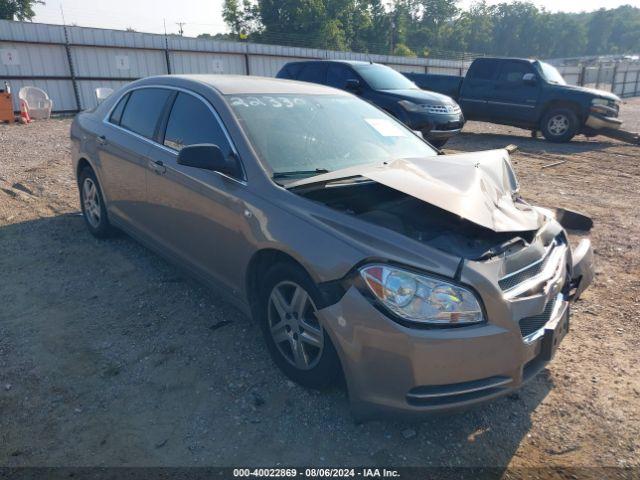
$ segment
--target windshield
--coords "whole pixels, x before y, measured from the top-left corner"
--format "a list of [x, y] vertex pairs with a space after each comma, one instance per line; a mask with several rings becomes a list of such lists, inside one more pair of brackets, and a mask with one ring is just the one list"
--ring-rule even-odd
[[394, 90], [417, 89], [419, 88], [410, 80], [395, 70], [386, 66], [375, 64], [353, 66], [363, 78], [371, 88], [378, 90]]
[[405, 126], [366, 102], [351, 96], [341, 95], [227, 95], [228, 100], [256, 151], [261, 158], [273, 171], [275, 177], [291, 174], [301, 176], [308, 176], [362, 164], [380, 163], [394, 159], [433, 156], [438, 153]]
[[544, 62], [539, 62], [542, 72], [543, 76], [547, 82], [554, 83], [562, 85], [566, 85], [566, 82], [560, 73], [556, 68], [549, 64]]

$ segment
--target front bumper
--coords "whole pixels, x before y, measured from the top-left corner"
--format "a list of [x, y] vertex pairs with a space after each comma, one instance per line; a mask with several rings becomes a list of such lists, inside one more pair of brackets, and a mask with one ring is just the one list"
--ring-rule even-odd
[[425, 138], [429, 140], [450, 138], [458, 134], [464, 126], [465, 120], [461, 111], [460, 113], [450, 114], [409, 113], [406, 122], [411, 129], [422, 133]]
[[595, 113], [591, 113], [588, 117], [585, 123], [587, 127], [595, 131], [605, 129], [612, 129], [616, 130], [620, 128], [623, 122], [617, 118], [609, 117]]
[[[480, 325], [455, 328], [416, 329], [403, 326], [392, 320], [363, 296], [355, 286], [351, 286], [339, 302], [317, 312], [340, 356], [348, 387], [353, 415], [360, 420], [387, 415], [412, 418], [437, 412], [464, 408], [502, 396], [518, 388], [537, 374], [551, 358], [557, 346], [569, 329], [569, 296], [563, 285], [552, 284], [539, 294], [511, 302], [500, 299], [485, 300], [488, 322]], [[553, 302], [552, 314], [534, 334], [524, 335], [518, 320], [544, 311], [549, 302]], [[584, 272], [591, 271], [590, 244], [578, 264], [578, 269]], [[554, 277], [568, 275], [571, 264], [563, 263]], [[581, 291], [589, 284], [591, 277], [582, 274]]]

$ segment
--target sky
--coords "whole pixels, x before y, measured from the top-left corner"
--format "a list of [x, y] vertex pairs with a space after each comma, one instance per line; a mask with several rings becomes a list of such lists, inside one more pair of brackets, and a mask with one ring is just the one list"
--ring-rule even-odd
[[[163, 33], [165, 29], [169, 33], [178, 33], [179, 26], [175, 22], [184, 22], [184, 36], [195, 36], [202, 33], [214, 34], [228, 31], [221, 17], [223, 0], [108, 0], [46, 0], [46, 4], [35, 6], [36, 15], [33, 21], [45, 23], [62, 23], [61, 5], [62, 6], [66, 23], [101, 28], [123, 29], [130, 28], [144, 32]], [[589, 11], [604, 7], [611, 8], [626, 4], [640, 7], [640, 0], [532, 0], [535, 4], [552, 12], [561, 11], [572, 12]], [[464, 8], [471, 4], [473, 0], [460, 0], [460, 6]], [[487, 0], [487, 4], [493, 4], [511, 0]]]

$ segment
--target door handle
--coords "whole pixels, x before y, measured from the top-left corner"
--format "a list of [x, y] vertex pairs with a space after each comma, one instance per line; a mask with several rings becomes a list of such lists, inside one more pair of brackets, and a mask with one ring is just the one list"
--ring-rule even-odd
[[97, 143], [101, 145], [105, 145], [107, 143], [106, 136], [102, 135], [101, 135], [96, 138]]
[[148, 163], [149, 167], [157, 174], [160, 175], [166, 173], [166, 168], [163, 163], [162, 161], [158, 160], [157, 161], [149, 160]]

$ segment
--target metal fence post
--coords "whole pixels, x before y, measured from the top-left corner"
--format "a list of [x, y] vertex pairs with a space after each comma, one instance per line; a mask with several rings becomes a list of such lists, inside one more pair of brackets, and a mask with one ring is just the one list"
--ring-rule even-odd
[[171, 68], [170, 57], [169, 52], [168, 39], [165, 33], [165, 47], [164, 51], [165, 55], [165, 59], [167, 74], [171, 74], [172, 73]]
[[77, 109], [77, 111], [81, 111], [82, 109], [78, 86], [74, 67], [72, 58], [67, 26], [63, 24], [63, 27], [65, 42], [64, 44], [67, 56], [71, 80]]
[[[612, 76], [611, 88], [611, 92], [615, 94], [616, 80], [617, 73], [618, 67], [618, 65], [617, 61], [614, 65]], [[624, 86], [623, 89], [624, 91]]]
[[245, 52], [244, 56], [245, 64], [246, 75], [250, 75], [250, 67], [249, 48], [249, 44], [247, 43], [246, 45]]

